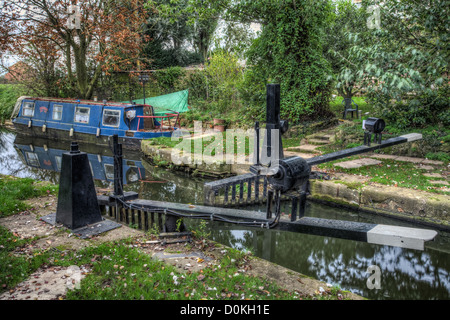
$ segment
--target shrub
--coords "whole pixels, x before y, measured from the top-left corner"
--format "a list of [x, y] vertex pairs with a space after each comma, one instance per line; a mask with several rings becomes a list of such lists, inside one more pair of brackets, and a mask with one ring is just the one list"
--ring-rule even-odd
[[439, 92], [434, 92], [398, 102], [389, 107], [383, 109], [383, 115], [387, 121], [399, 129], [416, 128], [423, 128], [432, 125], [442, 125], [446, 127], [450, 126], [450, 111], [448, 106], [450, 105], [450, 97], [441, 91]]
[[236, 108], [239, 104], [239, 99], [237, 87], [242, 78], [242, 69], [238, 61], [237, 57], [232, 54], [225, 51], [216, 51], [211, 57], [206, 67], [208, 95], [211, 100], [217, 102], [217, 112], [222, 114], [227, 112], [231, 108]]
[[184, 77], [185, 73], [184, 69], [180, 67], [169, 67], [169, 68], [156, 71], [154, 74], [156, 81], [162, 92], [168, 93], [175, 90], [179, 88], [178, 86], [182, 78]]
[[25, 94], [25, 90], [20, 85], [4, 84], [0, 84], [0, 124], [6, 120], [10, 118], [14, 108], [15, 103], [20, 96]]

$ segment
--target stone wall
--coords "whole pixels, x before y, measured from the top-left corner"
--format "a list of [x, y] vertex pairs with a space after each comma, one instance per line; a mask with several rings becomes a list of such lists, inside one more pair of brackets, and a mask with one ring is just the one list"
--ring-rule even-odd
[[338, 205], [371, 212], [377, 214], [382, 214], [423, 223], [437, 224], [446, 227], [450, 227], [450, 200], [448, 196], [440, 194], [435, 194], [418, 190], [386, 186], [373, 184], [369, 185], [360, 184], [356, 183], [350, 184], [342, 180], [311, 180], [311, 194], [310, 198], [329, 202]]
[[148, 141], [142, 141], [141, 145], [141, 149], [146, 159], [153, 164], [164, 167], [170, 167], [172, 170], [188, 172], [195, 176], [201, 176], [217, 178], [222, 178], [238, 174], [248, 173], [249, 171], [250, 164], [228, 164], [224, 161], [217, 161], [213, 158], [200, 164], [196, 164], [190, 156], [181, 159], [182, 164], [174, 163], [172, 160], [172, 149], [170, 148], [159, 145], [154, 145]]

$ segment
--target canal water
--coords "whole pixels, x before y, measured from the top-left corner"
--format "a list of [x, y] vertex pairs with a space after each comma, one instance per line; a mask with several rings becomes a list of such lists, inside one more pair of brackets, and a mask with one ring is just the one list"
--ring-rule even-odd
[[[423, 299], [450, 299], [450, 234], [440, 231], [435, 241], [427, 243], [424, 251], [420, 251], [386, 246], [375, 245], [354, 241], [273, 230], [246, 229], [236, 225], [214, 222], [207, 222], [208, 230], [213, 240], [228, 246], [242, 250], [250, 251], [255, 255], [311, 277], [371, 299], [384, 300]], [[182, 173], [174, 173], [162, 168], [151, 166], [144, 161], [139, 153], [131, 153], [124, 150], [124, 182], [126, 190], [138, 192], [141, 198], [154, 200], [203, 205], [203, 185], [207, 180], [194, 178]], [[20, 177], [26, 177], [58, 183], [61, 155], [70, 148], [58, 142], [32, 139], [5, 132], [0, 133], [0, 173]], [[308, 202], [306, 210], [307, 216], [383, 224], [419, 227], [395, 220]], [[96, 187], [113, 190], [113, 171], [112, 152], [106, 148], [98, 148], [94, 146], [80, 145], [80, 150], [88, 153]], [[368, 280], [372, 274], [367, 269], [372, 266], [380, 267], [380, 289], [369, 289]], [[185, 223], [194, 226], [199, 220], [192, 220]]]

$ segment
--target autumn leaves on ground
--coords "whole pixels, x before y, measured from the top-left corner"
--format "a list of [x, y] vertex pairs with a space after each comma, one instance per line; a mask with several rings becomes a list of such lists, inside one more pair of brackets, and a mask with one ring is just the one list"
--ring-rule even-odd
[[40, 221], [39, 217], [55, 211], [57, 203], [57, 187], [47, 184], [37, 183], [30, 179], [22, 179], [0, 176], [1, 195], [23, 194], [23, 196], [10, 197], [11, 201], [5, 202], [4, 197], [0, 202], [0, 300], [64, 299], [87, 300], [103, 299], [138, 300], [142, 299], [157, 300], [186, 299], [195, 300], [250, 299], [254, 300], [291, 299], [343, 299], [356, 297], [348, 293], [277, 266], [279, 276], [275, 279], [267, 279], [263, 274], [273, 267], [267, 262], [252, 256], [250, 252], [243, 252], [222, 246], [203, 237], [208, 234], [203, 223], [193, 231], [194, 239], [189, 243], [162, 245], [154, 234], [147, 233], [125, 226], [87, 240], [81, 240], [64, 227], [55, 227]]

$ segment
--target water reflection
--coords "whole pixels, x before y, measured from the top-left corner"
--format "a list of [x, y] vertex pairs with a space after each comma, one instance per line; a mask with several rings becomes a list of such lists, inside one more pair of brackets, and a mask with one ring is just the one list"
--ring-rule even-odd
[[[385, 246], [381, 246], [347, 240], [271, 230], [249, 230], [232, 228], [224, 224], [215, 223], [211, 228], [213, 239], [219, 242], [232, 247], [251, 251], [257, 256], [331, 284], [338, 284], [342, 288], [371, 299], [450, 299], [450, 263], [448, 251], [438, 251], [431, 247], [427, 247], [424, 252], [414, 250]], [[367, 273], [368, 266], [377, 265], [381, 270], [381, 290], [369, 290], [366, 282], [371, 274]], [[309, 209], [320, 211], [320, 206], [313, 206]]]
[[[61, 167], [62, 155], [70, 150], [70, 144], [61, 142], [56, 140], [52, 140], [33, 138], [22, 135], [17, 135], [14, 140], [14, 146], [17, 156], [22, 161], [18, 161], [13, 158], [6, 162], [9, 167], [16, 165], [21, 170], [25, 167], [33, 173], [31, 174], [25, 170], [23, 174], [39, 180], [47, 180], [58, 184]], [[93, 177], [95, 181], [99, 181], [101, 186], [109, 186], [114, 180], [114, 160], [113, 155], [110, 149], [88, 144], [80, 144], [80, 150], [87, 153]], [[127, 185], [141, 180], [145, 180], [145, 172], [141, 160], [140, 153], [136, 152], [128, 152], [123, 161], [123, 184]], [[8, 150], [8, 155], [14, 152]], [[14, 175], [14, 172], [9, 173]]]
[[[427, 243], [424, 252], [339, 239], [271, 230], [245, 229], [234, 225], [208, 222], [213, 239], [228, 246], [252, 251], [255, 255], [304, 274], [332, 284], [339, 284], [341, 288], [372, 299], [449, 299], [450, 287], [450, 251], [449, 236], [441, 232], [434, 242]], [[124, 178], [125, 190], [138, 192], [141, 198], [162, 201], [198, 204], [203, 204], [203, 185], [205, 180], [192, 178], [181, 173], [174, 173], [164, 169], [152, 166], [142, 160], [141, 153], [132, 153], [124, 150]], [[58, 183], [59, 177], [58, 158], [71, 146], [54, 141], [31, 139], [8, 133], [0, 133], [0, 173], [49, 181]], [[321, 218], [409, 226], [410, 224], [368, 214], [352, 212], [307, 202], [306, 215]], [[88, 152], [96, 186], [112, 189], [112, 152], [107, 148], [80, 144], [81, 151]], [[372, 265], [381, 267], [381, 290], [368, 290], [366, 283], [368, 277], [367, 268]], [[189, 220], [187, 224], [195, 227], [199, 220]], [[287, 213], [289, 208], [283, 208]]]

